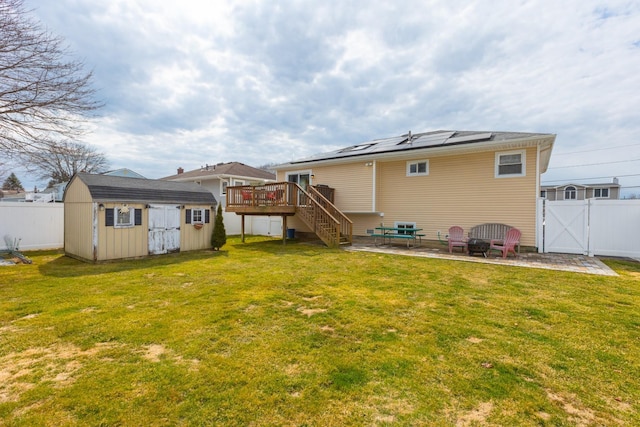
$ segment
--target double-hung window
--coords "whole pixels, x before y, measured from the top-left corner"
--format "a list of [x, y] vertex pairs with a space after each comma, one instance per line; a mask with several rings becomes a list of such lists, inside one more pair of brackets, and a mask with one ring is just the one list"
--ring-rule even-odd
[[406, 176], [425, 176], [429, 174], [429, 160], [419, 160], [417, 161], [408, 161], [406, 164]]
[[517, 150], [519, 151], [503, 152], [497, 152], [495, 158], [495, 178], [525, 176], [526, 172], [525, 168], [526, 154], [524, 150]]
[[205, 222], [204, 220], [205, 218], [204, 209], [192, 209], [192, 221], [190, 221], [194, 224], [199, 223], [201, 224]]
[[599, 198], [609, 198], [609, 189], [607, 188], [595, 188], [594, 191], [594, 197]]

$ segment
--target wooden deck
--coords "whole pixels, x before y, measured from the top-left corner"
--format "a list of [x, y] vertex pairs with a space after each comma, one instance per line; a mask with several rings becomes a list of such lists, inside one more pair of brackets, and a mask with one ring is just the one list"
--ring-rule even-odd
[[334, 196], [332, 189], [324, 188], [319, 191], [313, 187], [308, 187], [307, 192], [295, 183], [289, 182], [282, 182], [257, 186], [245, 186], [227, 187], [226, 211], [235, 213], [243, 216], [242, 225], [242, 232], [244, 240], [244, 215], [278, 215], [283, 217], [283, 241], [285, 241], [286, 224], [288, 216], [298, 215], [313, 232], [330, 247], [342, 244], [352, 244], [352, 222], [341, 212], [324, 195]]

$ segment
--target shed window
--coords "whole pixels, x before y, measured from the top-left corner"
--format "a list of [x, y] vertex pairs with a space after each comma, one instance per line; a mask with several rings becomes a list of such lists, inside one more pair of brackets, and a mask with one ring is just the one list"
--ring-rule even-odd
[[142, 209], [137, 209], [121, 207], [116, 208], [107, 208], [105, 211], [105, 226], [110, 227], [117, 227], [124, 228], [134, 226], [142, 225]]
[[118, 207], [114, 208], [115, 227], [130, 227], [134, 225], [135, 210], [125, 206], [122, 207]]
[[186, 224], [201, 224], [210, 222], [210, 209], [187, 209], [186, 214]]
[[423, 176], [429, 174], [429, 164], [428, 160], [421, 160], [417, 161], [411, 161], [407, 162], [407, 166], [406, 175], [409, 176]]
[[525, 176], [525, 153], [524, 149], [519, 151], [507, 152], [497, 152], [495, 159], [495, 178], [504, 177], [510, 177]]

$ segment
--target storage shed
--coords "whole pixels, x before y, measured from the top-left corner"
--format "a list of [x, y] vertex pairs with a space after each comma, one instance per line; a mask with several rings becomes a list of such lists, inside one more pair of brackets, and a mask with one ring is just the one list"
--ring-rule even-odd
[[211, 248], [210, 240], [213, 229], [216, 200], [210, 192], [198, 184], [82, 173], [78, 173], [73, 176], [64, 193], [64, 246], [66, 255], [79, 259], [92, 262], [129, 258]]

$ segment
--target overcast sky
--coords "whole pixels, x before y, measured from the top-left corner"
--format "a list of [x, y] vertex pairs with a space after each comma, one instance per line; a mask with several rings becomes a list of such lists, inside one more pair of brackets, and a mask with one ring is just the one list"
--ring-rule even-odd
[[95, 74], [94, 85], [105, 105], [85, 141], [106, 154], [113, 169], [127, 167], [151, 179], [172, 175], [178, 166], [188, 170], [219, 162], [238, 161], [254, 166], [283, 162], [377, 138], [441, 129], [556, 133], [557, 138], [548, 172], [541, 177], [544, 184], [564, 180], [586, 183], [605, 182], [618, 175], [627, 192], [640, 193], [640, 2], [611, 0], [409, 1], [305, 1], [25, 0], [25, 4], [50, 31], [64, 37], [77, 58], [82, 59]]

